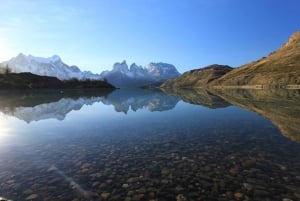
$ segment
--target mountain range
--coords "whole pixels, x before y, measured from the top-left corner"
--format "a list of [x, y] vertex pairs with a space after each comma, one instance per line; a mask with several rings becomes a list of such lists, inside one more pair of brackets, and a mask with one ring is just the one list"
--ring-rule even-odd
[[19, 55], [7, 61], [0, 63], [0, 71], [5, 72], [5, 71], [9, 72], [18, 73], [30, 72], [30, 73], [42, 76], [48, 76], [55, 77], [61, 80], [69, 80], [75, 78], [79, 80], [106, 80], [115, 86], [120, 87], [139, 87], [145, 85], [152, 84], [158, 82], [162, 82], [170, 78], [174, 78], [180, 76], [180, 74], [177, 70], [175, 66], [170, 64], [164, 63], [150, 63], [145, 67], [139, 66], [134, 63], [128, 67], [126, 61], [119, 63], [115, 63], [111, 71], [105, 71], [100, 74], [95, 74], [89, 71], [82, 71], [76, 66], [69, 66], [63, 62], [59, 56], [55, 55], [51, 57], [47, 58], [37, 57], [30, 55], [27, 56], [21, 53]]
[[207, 67], [193, 70], [186, 72], [182, 75], [178, 72], [175, 66], [167, 63], [151, 63], [144, 67], [138, 65], [134, 63], [128, 66], [126, 61], [115, 63], [111, 71], [105, 71], [100, 74], [95, 74], [88, 71], [82, 71], [76, 66], [69, 66], [63, 62], [60, 57], [55, 55], [48, 58], [35, 57], [31, 55], [25, 56], [24, 54], [20, 54], [8, 61], [0, 63], [0, 71], [17, 73], [28, 72], [38, 75], [55, 77], [61, 80], [69, 80], [75, 78], [79, 80], [105, 80], [117, 87], [121, 88], [149, 86], [159, 86], [163, 88], [208, 88], [212, 87], [223, 88], [297, 88], [300, 84], [300, 31], [298, 31], [290, 37], [288, 41], [277, 50], [258, 60], [235, 68], [225, 65], [219, 65], [215, 64]]
[[170, 110], [174, 108], [180, 99], [176, 97], [167, 95], [159, 90], [151, 90], [133, 89], [135, 90], [128, 89], [111, 91], [109, 90], [65, 90], [63, 94], [58, 90], [49, 90], [45, 90], [31, 91], [32, 90], [16, 91], [0, 92], [0, 114], [2, 113], [9, 116], [13, 116], [28, 123], [48, 119], [64, 120], [68, 113], [72, 111], [79, 110], [85, 105], [91, 105], [98, 102], [101, 102], [106, 105], [112, 105], [116, 112], [122, 112], [126, 114], [130, 111], [136, 111], [141, 109], [145, 109], [151, 112]]

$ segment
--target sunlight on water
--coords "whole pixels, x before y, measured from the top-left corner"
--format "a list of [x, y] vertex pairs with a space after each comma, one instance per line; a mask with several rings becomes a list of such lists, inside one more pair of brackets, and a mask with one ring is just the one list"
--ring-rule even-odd
[[3, 118], [3, 115], [0, 115], [0, 120], [1, 118], [0, 125], [0, 144], [4, 143], [5, 140], [10, 136], [11, 136], [11, 132], [12, 130], [10, 126], [8, 125], [7, 118]]

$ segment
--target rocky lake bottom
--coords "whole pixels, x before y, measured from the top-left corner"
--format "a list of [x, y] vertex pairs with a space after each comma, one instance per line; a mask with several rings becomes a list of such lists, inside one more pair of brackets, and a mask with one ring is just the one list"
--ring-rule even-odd
[[[94, 103], [87, 101], [89, 105], [78, 106], [59, 121], [53, 114], [47, 118], [39, 121], [35, 120], [29, 123], [21, 120], [21, 116], [7, 116], [8, 111], [0, 117], [2, 128], [6, 127], [6, 135], [0, 136], [0, 196], [4, 200], [42, 200], [46, 201], [59, 200], [82, 201], [88, 200], [161, 201], [176, 200], [174, 201], [203, 200], [221, 201], [232, 200], [264, 200], [293, 201], [300, 200], [300, 144], [283, 136], [277, 127], [260, 115], [231, 105], [213, 109], [172, 99], [168, 96], [164, 97], [156, 94], [153, 99], [143, 96], [136, 100], [134, 110], [132, 99], [117, 103], [107, 98], [103, 101], [96, 99]], [[119, 108], [132, 108], [125, 112]], [[14, 108], [14, 114], [18, 114], [18, 108]], [[141, 106], [137, 107], [138, 102]]]

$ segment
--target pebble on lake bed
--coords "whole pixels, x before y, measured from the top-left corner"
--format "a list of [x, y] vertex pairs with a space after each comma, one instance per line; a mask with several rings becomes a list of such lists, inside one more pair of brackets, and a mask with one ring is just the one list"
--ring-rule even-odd
[[27, 200], [33, 200], [39, 197], [38, 196], [37, 194], [32, 194], [25, 199]]
[[105, 200], [109, 198], [110, 194], [111, 193], [101, 193], [101, 197]]
[[178, 194], [176, 197], [176, 201], [187, 201], [187, 200], [184, 196], [183, 194]]
[[47, 171], [48, 172], [56, 171], [58, 169], [53, 165], [51, 165]]
[[[179, 201], [198, 200], [239, 201], [262, 200], [294, 201], [300, 200], [299, 187], [300, 178], [299, 169], [299, 148], [289, 143], [278, 150], [276, 146], [269, 146], [251, 135], [244, 135], [239, 137], [228, 132], [220, 133], [216, 136], [202, 137], [198, 130], [185, 132], [184, 131], [175, 134], [171, 132], [162, 136], [141, 134], [141, 139], [137, 136], [138, 132], [134, 133], [134, 140], [129, 132], [125, 132], [126, 136], [110, 135], [100, 139], [98, 135], [90, 138], [70, 139], [52, 145], [51, 150], [42, 144], [38, 147], [32, 147], [28, 146], [24, 152], [3, 156], [0, 166], [0, 195], [15, 201], [64, 200], [77, 201], [90, 200], [113, 201], [149, 201], [168, 200]], [[286, 147], [292, 147], [295, 152], [290, 152]], [[269, 141], [277, 142], [274, 138], [268, 137]], [[226, 140], [230, 144], [224, 144]], [[68, 143], [75, 146], [70, 147]], [[2, 198], [6, 201], [10, 200]]]
[[243, 194], [239, 192], [236, 192], [234, 195], [235, 199], [237, 200], [241, 200], [243, 196]]
[[3, 197], [0, 197], [0, 201], [13, 201], [11, 200], [7, 199]]

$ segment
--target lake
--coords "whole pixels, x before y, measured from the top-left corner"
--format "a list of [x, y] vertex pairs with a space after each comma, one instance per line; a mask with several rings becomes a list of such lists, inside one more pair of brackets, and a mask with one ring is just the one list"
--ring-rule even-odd
[[236, 200], [262, 200], [295, 201], [300, 199], [300, 90], [223, 90], [215, 91], [193, 90], [169, 90], [163, 92], [158, 90], [116, 90], [112, 92], [106, 91], [44, 91], [0, 92], [0, 196], [8, 200], [42, 200], [46, 201], [61, 200], [79, 201], [84, 200], [168, 201], [207, 200], [217, 201]]

